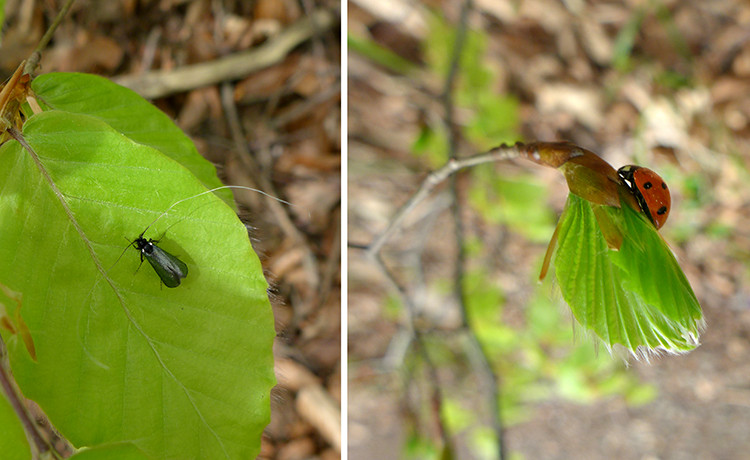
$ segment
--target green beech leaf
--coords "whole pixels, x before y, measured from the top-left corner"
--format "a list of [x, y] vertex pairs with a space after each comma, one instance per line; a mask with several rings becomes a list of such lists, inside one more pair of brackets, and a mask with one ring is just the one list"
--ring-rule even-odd
[[62, 435], [77, 447], [129, 442], [151, 458], [254, 458], [259, 450], [261, 433], [269, 420], [269, 392], [274, 383], [272, 349], [275, 332], [262, 269], [248, 239], [246, 228], [230, 207], [211, 193], [181, 203], [146, 231], [144, 238], [160, 239], [159, 246], [187, 264], [190, 273], [176, 289], [165, 288], [148, 263], [141, 265], [139, 253], [128, 245], [173, 203], [207, 190], [188, 168], [149, 146], [132, 140], [97, 117], [55, 110], [32, 116], [23, 126], [23, 134], [42, 162], [44, 175], [27, 151], [13, 140], [0, 147], [0, 259], [0, 282], [19, 295], [21, 316], [30, 333], [37, 356], [34, 360], [21, 339], [2, 330], [14, 375], [25, 396], [36, 401]]
[[2, 453], [2, 458], [22, 460], [20, 459], [31, 459], [31, 451], [22, 425], [16, 413], [7, 399], [4, 392], [0, 389], [0, 453]]
[[565, 299], [578, 322], [585, 328], [594, 332], [609, 347], [621, 345], [635, 354], [652, 351], [686, 352], [696, 347], [703, 322], [700, 306], [688, 282], [668, 246], [645, 217], [625, 204], [620, 208], [602, 206], [602, 218], [611, 219], [608, 223], [619, 229], [623, 236], [622, 247], [617, 251], [609, 248], [596, 217], [591, 203], [571, 193], [559, 222], [558, 248], [554, 258], [556, 276]]
[[[215, 167], [198, 153], [192, 141], [170, 118], [135, 92], [100, 76], [80, 73], [51, 73], [38, 76], [32, 82], [31, 88], [42, 103], [51, 108], [76, 113], [90, 115], [100, 119], [133, 141], [153, 147], [174, 160], [180, 163], [195, 175], [207, 188], [212, 189], [222, 185], [216, 176]], [[218, 192], [225, 198], [231, 199], [231, 192], [224, 190]]]

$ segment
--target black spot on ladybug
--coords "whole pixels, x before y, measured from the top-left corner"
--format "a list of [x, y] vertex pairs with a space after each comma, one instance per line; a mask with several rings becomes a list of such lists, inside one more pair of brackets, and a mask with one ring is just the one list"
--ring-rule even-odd
[[652, 183], [651, 182], [647, 182], [644, 184], [644, 188], [648, 190], [649, 189], [652, 187]]
[[667, 189], [667, 187], [665, 183], [663, 182], [661, 183], [662, 189]]
[[658, 209], [657, 213], [658, 215], [662, 215], [666, 213], [667, 209], [667, 207], [666, 206], [662, 206], [662, 207]]

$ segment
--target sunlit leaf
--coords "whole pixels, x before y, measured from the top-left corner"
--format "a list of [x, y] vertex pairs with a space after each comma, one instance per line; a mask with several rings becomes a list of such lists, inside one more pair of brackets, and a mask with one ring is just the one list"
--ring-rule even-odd
[[694, 293], [668, 246], [645, 217], [625, 204], [620, 208], [602, 206], [603, 213], [623, 232], [624, 240], [619, 251], [610, 249], [598, 223], [591, 203], [571, 193], [559, 223], [558, 247], [554, 258], [556, 275], [564, 298], [577, 320], [584, 328], [593, 332], [609, 347], [620, 345], [637, 354], [651, 351], [686, 352], [696, 347], [703, 323], [701, 310]]
[[[260, 434], [268, 423], [270, 390], [274, 383], [271, 348], [275, 334], [262, 269], [248, 239], [247, 230], [231, 208], [211, 193], [174, 208], [146, 233], [146, 238], [162, 238], [161, 247], [182, 259], [190, 268], [190, 274], [177, 289], [162, 288], [159, 278], [147, 264], [137, 270], [141, 257], [128, 244], [175, 201], [204, 192], [206, 187], [189, 169], [151, 146], [134, 141], [97, 117], [54, 110], [35, 115], [24, 124], [23, 135], [38, 155], [45, 174], [15, 140], [0, 147], [0, 159], [6, 167], [0, 170], [0, 258], [0, 282], [13, 291], [3, 302], [10, 317], [18, 310], [33, 339], [35, 358], [19, 335], [1, 327], [14, 377], [25, 396], [37, 402], [63, 436], [77, 448], [129, 441], [151, 458], [254, 458], [260, 449]], [[20, 320], [10, 324], [21, 331]]]
[[[106, 122], [109, 126], [135, 142], [152, 147], [184, 166], [209, 189], [223, 185], [217, 177], [215, 167], [198, 153], [192, 141], [168, 116], [135, 92], [100, 76], [80, 73], [50, 73], [37, 76], [32, 83], [32, 88], [38, 98], [49, 108], [92, 116]], [[230, 190], [221, 190], [216, 193], [228, 202], [232, 203]]]

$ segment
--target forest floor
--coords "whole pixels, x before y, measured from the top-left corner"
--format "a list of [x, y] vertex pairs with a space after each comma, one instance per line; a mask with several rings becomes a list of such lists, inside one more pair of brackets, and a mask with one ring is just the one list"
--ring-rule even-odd
[[[637, 405], [620, 393], [600, 391], [583, 402], [563, 396], [564, 373], [543, 374], [524, 383], [525, 388], [543, 388], [514, 402], [526, 415], [506, 417], [506, 451], [530, 459], [743, 459], [750, 453], [750, 291], [748, 268], [750, 249], [750, 41], [750, 7], [742, 1], [585, 2], [476, 0], [468, 21], [466, 70], [458, 76], [456, 87], [488, 86], [477, 100], [457, 98], [454, 120], [460, 128], [459, 155], [470, 155], [491, 147], [475, 139], [541, 141], [568, 140], [598, 153], [616, 167], [637, 162], [663, 173], [672, 190], [673, 210], [661, 234], [669, 242], [702, 305], [707, 326], [697, 349], [684, 355], [628, 362], [600, 347], [597, 358], [616, 363], [612, 375], [625, 375], [657, 391]], [[349, 3], [349, 64], [348, 157], [349, 249], [348, 253], [349, 459], [366, 460], [440, 452], [436, 417], [426, 400], [434, 387], [448, 391], [443, 411], [460, 414], [451, 434], [461, 458], [492, 458], [492, 451], [472, 437], [488, 426], [478, 422], [489, 402], [477, 394], [476, 366], [467, 363], [463, 345], [447, 344], [461, 322], [449, 286], [456, 254], [447, 186], [438, 189], [408, 216], [406, 225], [383, 247], [384, 258], [421, 309], [415, 324], [432, 338], [437, 379], [426, 378], [414, 353], [406, 315], [391, 284], [361, 249], [384, 230], [400, 206], [413, 195], [428, 173], [443, 164], [446, 147], [424, 133], [445, 133], [442, 96], [451, 48], [445, 45], [458, 21], [461, 2], [392, 0], [386, 8], [372, 0], [354, 0]], [[547, 243], [518, 229], [489, 222], [474, 208], [465, 204], [461, 214], [469, 247], [486, 241], [479, 254], [470, 252], [469, 263], [481, 267], [502, 291], [497, 308], [510, 329], [526, 328], [530, 298], [551, 298], [550, 316], [567, 309], [553, 286], [539, 288], [535, 280]], [[494, 166], [494, 174], [514, 178], [520, 175], [545, 186], [546, 193], [532, 206], [560, 213], [568, 190], [559, 172], [520, 162]], [[593, 339], [578, 337], [568, 348], [549, 348], [550, 367], [579, 347], [596, 348]], [[475, 115], [499, 96], [506, 97], [506, 110], [493, 112], [494, 118], [477, 121]], [[509, 382], [529, 361], [517, 360], [498, 371], [500, 381]], [[466, 197], [476, 176], [466, 173], [458, 179], [459, 191]], [[583, 387], [599, 378], [594, 371], [583, 378]], [[505, 138], [489, 131], [506, 125]], [[506, 383], [500, 393], [520, 392]], [[569, 317], [558, 328], [571, 329]]]

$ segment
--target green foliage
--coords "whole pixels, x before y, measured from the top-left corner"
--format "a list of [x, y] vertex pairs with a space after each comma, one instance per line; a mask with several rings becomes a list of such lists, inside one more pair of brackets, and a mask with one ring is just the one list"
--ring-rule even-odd
[[[464, 134], [479, 150], [487, 149], [505, 142], [513, 142], [518, 140], [519, 106], [515, 97], [498, 94], [498, 72], [490, 62], [486, 55], [487, 40], [485, 35], [475, 31], [468, 30], [459, 61], [459, 66], [453, 92], [456, 109], [465, 113], [461, 120]], [[440, 77], [440, 81], [444, 81], [450, 70], [450, 62], [456, 38], [456, 28], [437, 15], [430, 15], [429, 33], [423, 44], [425, 58], [428, 68]], [[418, 154], [428, 153], [431, 167], [441, 166], [448, 158], [447, 133], [441, 123], [435, 122], [424, 127], [413, 147], [413, 153]]]
[[[471, 322], [486, 352], [503, 377], [503, 398], [504, 419], [511, 423], [518, 422], [529, 416], [523, 405], [533, 401], [545, 400], [556, 395], [560, 397], [583, 403], [591, 403], [601, 398], [622, 395], [627, 399], [629, 394], [644, 391], [633, 375], [627, 374], [623, 363], [611, 359], [609, 355], [600, 354], [586, 341], [576, 344], [575, 332], [570, 325], [570, 319], [565, 317], [558, 306], [551, 302], [548, 294], [538, 290], [536, 294], [526, 305], [525, 327], [497, 326], [505, 324], [502, 317], [502, 303], [492, 306], [475, 301], [474, 289], [467, 285], [467, 292], [470, 296], [469, 311]], [[484, 286], [494, 284], [486, 276], [473, 276], [473, 284], [482, 292]], [[504, 340], [495, 340], [494, 333], [500, 333]], [[612, 385], [612, 381], [618, 381], [619, 385]], [[494, 327], [502, 327], [498, 332]]]
[[487, 426], [480, 426], [473, 430], [469, 435], [469, 442], [472, 446], [477, 459], [485, 459], [489, 460], [496, 459], [498, 450], [496, 433], [489, 427]]
[[613, 59], [612, 66], [622, 72], [627, 72], [631, 64], [630, 62], [632, 50], [639, 31], [646, 16], [646, 12], [644, 8], [638, 8], [632, 15], [624, 26], [620, 30], [614, 42]]
[[442, 412], [442, 417], [451, 433], [458, 433], [470, 426], [474, 419], [474, 415], [472, 411], [465, 409], [460, 402], [450, 397], [446, 397], [441, 408]]
[[[145, 238], [161, 238], [160, 246], [187, 263], [191, 272], [176, 289], [164, 289], [151, 267], [140, 267], [139, 252], [127, 245], [174, 202], [198, 194], [219, 183], [212, 166], [196, 154], [194, 145], [151, 104], [134, 102], [132, 93], [102, 79], [76, 74], [50, 74], [34, 82], [35, 92], [50, 110], [33, 116], [23, 126], [24, 137], [39, 156], [44, 174], [28, 152], [13, 140], [0, 147], [0, 180], [4, 185], [0, 195], [0, 282], [20, 295], [21, 315], [33, 338], [36, 359], [19, 335], [3, 331], [14, 376], [25, 396], [37, 402], [63, 436], [78, 448], [130, 443], [150, 458], [252, 458], [259, 452], [260, 434], [269, 421], [269, 392], [275, 382], [271, 347], [275, 333], [262, 269], [248, 239], [246, 230], [230, 206], [211, 193], [179, 204], [146, 231]], [[89, 88], [97, 100], [79, 101]]]
[[[614, 68], [623, 73], [630, 71], [634, 67], [632, 53], [638, 35], [642, 29], [647, 17], [653, 15], [664, 29], [667, 35], [670, 44], [683, 60], [690, 61], [692, 57], [689, 47], [682, 33], [673, 18], [670, 9], [660, 1], [642, 5], [635, 9], [627, 22], [620, 30], [614, 42], [612, 64]], [[684, 72], [665, 70], [657, 79], [659, 83], [673, 90], [689, 84], [691, 76], [685, 76]]]
[[[497, 374], [502, 376], [502, 416], [505, 423], [510, 425], [522, 422], [531, 416], [533, 403], [557, 397], [583, 403], [593, 403], [604, 398], [620, 396], [629, 404], [638, 405], [651, 401], [657, 395], [654, 386], [639, 383], [637, 377], [627, 371], [624, 363], [596, 350], [589, 341], [577, 340], [569, 315], [565, 315], [558, 304], [549, 301], [549, 294], [540, 290], [526, 303], [525, 320], [522, 326], [508, 325], [504, 318], [505, 295], [484, 268], [469, 270], [465, 277], [468, 312], [470, 323]], [[444, 385], [440, 388], [445, 398], [442, 414], [453, 436], [465, 436], [476, 458], [492, 458], [496, 451], [494, 435], [474, 414], [477, 410], [468, 406], [472, 402], [456, 399], [462, 390], [453, 390]], [[454, 351], [458, 344], [441, 336], [431, 336], [425, 342], [434, 365], [441, 369], [448, 368], [457, 369], [456, 373], [469, 373], [474, 369], [467, 367], [467, 357]], [[438, 450], [432, 441], [420, 436], [415, 427], [411, 427], [412, 431], [406, 450], [407, 458], [436, 458]], [[476, 376], [470, 376], [468, 385], [476, 385]]]
[[354, 52], [362, 55], [366, 58], [398, 74], [408, 74], [417, 69], [416, 65], [398, 55], [392, 51], [370, 40], [365, 40], [349, 34], [347, 38], [347, 43], [349, 48], [349, 52]]
[[424, 126], [419, 135], [412, 146], [412, 151], [415, 155], [425, 157], [427, 161], [432, 168], [436, 168], [442, 166], [447, 160], [449, 153], [449, 147], [447, 141], [447, 133], [442, 124], [434, 126]]
[[558, 224], [559, 234], [557, 251], [555, 256], [556, 274], [563, 296], [577, 320], [585, 329], [593, 331], [608, 348], [619, 344], [632, 353], [655, 351], [685, 352], [694, 349], [703, 323], [700, 306], [688, 282], [665, 242], [646, 218], [625, 204], [620, 208], [601, 206], [603, 213], [599, 219], [607, 219], [614, 224], [624, 238], [620, 250], [610, 250], [591, 203], [570, 193], [568, 202]]
[[690, 76], [678, 71], [670, 70], [664, 70], [656, 75], [654, 79], [655, 83], [660, 86], [671, 92], [687, 87], [692, 86], [693, 82]]
[[404, 447], [404, 457], [408, 459], [437, 459], [438, 457], [439, 448], [428, 438], [419, 435], [419, 433], [413, 432], [409, 432]]
[[544, 205], [548, 192], [547, 187], [538, 181], [534, 176], [528, 175], [509, 179], [498, 175], [489, 164], [472, 168], [472, 179], [468, 199], [469, 203], [490, 223], [506, 225], [515, 231], [523, 235], [531, 241], [540, 242], [548, 240], [554, 226], [553, 214], [548, 207]]
[[[47, 108], [92, 116], [99, 119], [134, 142], [152, 147], [164, 155], [179, 163], [193, 174], [209, 190], [223, 185], [217, 177], [215, 167], [209, 162], [199, 155], [191, 139], [165, 114], [157, 109], [133, 91], [115, 84], [105, 78], [94, 75], [78, 73], [51, 73], [38, 76], [32, 83], [32, 88], [40, 100]], [[221, 189], [217, 194], [224, 197], [225, 201], [232, 204], [231, 191]]]
[[[6, 0], [0, 0], [0, 26], [4, 24], [5, 20], [5, 14]], [[0, 34], [0, 44], [2, 44], [2, 34]]]

